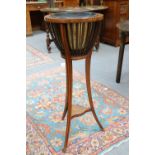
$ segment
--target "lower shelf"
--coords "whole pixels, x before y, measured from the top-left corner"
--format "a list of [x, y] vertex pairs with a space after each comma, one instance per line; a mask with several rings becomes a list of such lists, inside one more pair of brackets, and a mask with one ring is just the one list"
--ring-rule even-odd
[[87, 108], [79, 105], [72, 105], [72, 113], [71, 118], [74, 118], [82, 115], [86, 113], [86, 112], [90, 112], [91, 110], [91, 108]]

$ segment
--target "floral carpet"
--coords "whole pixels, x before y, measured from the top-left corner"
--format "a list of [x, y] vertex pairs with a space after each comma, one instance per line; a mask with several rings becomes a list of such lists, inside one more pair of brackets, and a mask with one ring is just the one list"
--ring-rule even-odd
[[26, 65], [27, 69], [31, 67], [34, 67], [38, 65], [50, 62], [51, 63], [54, 61], [50, 58], [49, 57], [48, 55], [44, 54], [36, 49], [30, 46], [31, 45], [26, 45], [26, 60], [27, 58], [26, 63]]
[[[65, 154], [61, 151], [64, 145], [66, 125], [66, 120], [61, 120], [62, 115], [65, 102], [65, 93], [66, 81], [65, 76], [66, 76], [64, 67], [60, 67], [58, 68], [45, 70], [32, 74], [27, 77], [27, 155], [58, 155]], [[104, 132], [100, 130], [96, 122], [95, 121], [91, 112], [87, 113], [80, 117], [73, 119], [71, 123], [71, 127], [69, 139], [69, 143], [66, 154], [71, 155], [75, 155], [79, 154], [84, 155], [93, 155], [104, 154], [108, 150], [112, 148], [119, 143], [125, 141], [128, 137], [128, 100], [120, 95], [116, 92], [97, 82], [92, 81], [92, 94], [95, 110], [99, 119], [105, 130]], [[73, 104], [81, 105], [86, 107], [89, 106], [87, 93], [85, 83], [85, 77], [74, 70], [73, 79], [74, 80], [73, 87]]]

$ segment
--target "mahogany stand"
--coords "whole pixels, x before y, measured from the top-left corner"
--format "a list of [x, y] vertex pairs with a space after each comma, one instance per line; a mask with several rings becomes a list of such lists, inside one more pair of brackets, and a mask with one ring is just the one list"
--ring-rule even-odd
[[[49, 22], [49, 27], [50, 33], [54, 39], [54, 41], [61, 53], [61, 56], [65, 59], [66, 67], [66, 98], [64, 110], [62, 117], [63, 121], [67, 113], [67, 120], [65, 141], [64, 145], [63, 152], [66, 152], [66, 150], [68, 143], [70, 128], [71, 124], [71, 120], [76, 117], [80, 116], [86, 113], [87, 112], [92, 112], [93, 115], [97, 123], [101, 130], [103, 130], [103, 128], [96, 115], [94, 108], [91, 91], [90, 76], [90, 69], [92, 50], [100, 30], [101, 24], [102, 19], [103, 21], [103, 15], [101, 14], [92, 13], [88, 12], [85, 12], [81, 13], [59, 13], [45, 16], [45, 20], [48, 24]], [[81, 59], [85, 59], [85, 61], [86, 83], [90, 108], [86, 108], [78, 105], [72, 105], [72, 89], [73, 80], [72, 61], [75, 60], [79, 60]]]

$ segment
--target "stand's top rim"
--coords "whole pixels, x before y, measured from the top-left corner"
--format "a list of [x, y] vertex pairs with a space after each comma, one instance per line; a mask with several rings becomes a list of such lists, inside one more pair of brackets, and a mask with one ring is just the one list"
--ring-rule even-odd
[[73, 23], [88, 22], [94, 22], [103, 20], [103, 15], [98, 13], [90, 12], [61, 12], [59, 13], [54, 13], [47, 15], [44, 17], [45, 21], [52, 23]]

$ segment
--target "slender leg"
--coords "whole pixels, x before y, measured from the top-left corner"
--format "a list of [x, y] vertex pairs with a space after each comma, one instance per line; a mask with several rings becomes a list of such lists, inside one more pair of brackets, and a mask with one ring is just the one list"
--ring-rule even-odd
[[67, 97], [66, 95], [66, 98], [65, 105], [62, 117], [62, 119], [63, 121], [67, 113], [68, 108]]
[[49, 28], [47, 23], [45, 22], [46, 36], [46, 44], [48, 52], [49, 53], [51, 53], [51, 49], [50, 45], [52, 40], [50, 39], [49, 32]]
[[95, 47], [98, 52], [99, 47], [100, 39], [98, 35], [96, 42], [95, 43]]
[[[68, 102], [67, 104], [68, 99], [67, 95], [68, 89], [68, 76], [67, 76], [66, 77], [66, 93], [65, 104], [64, 111], [62, 116], [62, 120], [64, 120], [65, 117], [68, 109]], [[67, 75], [67, 66], [66, 67], [66, 75]]]
[[67, 96], [66, 100], [67, 98], [68, 107], [67, 120], [66, 133], [65, 142], [63, 150], [63, 152], [65, 152], [68, 144], [69, 132], [70, 132], [71, 118], [72, 102], [72, 60], [66, 60], [66, 64], [67, 72], [66, 74], [68, 82], [67, 83]]
[[48, 53], [51, 53], [51, 49], [50, 44], [51, 44], [51, 40], [49, 36], [49, 30], [47, 30], [46, 39], [46, 43], [48, 51]]
[[90, 67], [91, 59], [91, 55], [92, 51], [90, 54], [86, 59], [86, 65], [85, 63], [86, 67], [86, 82], [88, 95], [90, 106], [94, 117], [101, 130], [104, 130], [97, 117], [94, 109], [92, 98], [91, 90], [90, 77]]
[[122, 32], [121, 35], [121, 42], [119, 51], [119, 55], [117, 69], [116, 82], [119, 83], [120, 83], [121, 73], [122, 69], [122, 65], [124, 53], [125, 43], [125, 33]]

